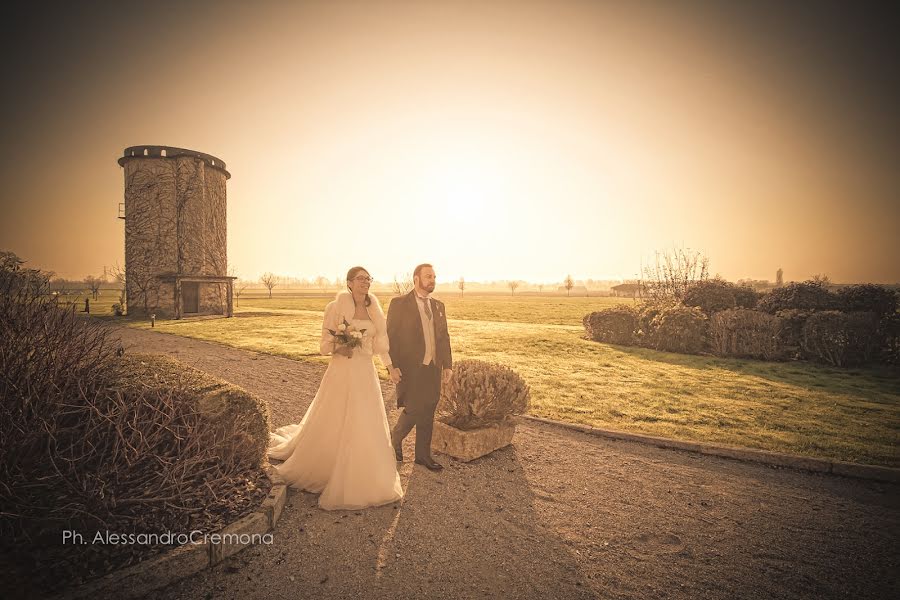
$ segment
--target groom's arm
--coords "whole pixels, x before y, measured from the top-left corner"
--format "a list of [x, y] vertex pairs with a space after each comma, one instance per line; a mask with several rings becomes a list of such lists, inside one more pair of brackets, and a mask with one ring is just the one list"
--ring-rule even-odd
[[444, 369], [452, 369], [452, 355], [448, 328], [446, 314], [446, 309], [444, 304], [440, 302], [441, 320], [441, 324], [443, 331], [439, 341], [442, 352], [446, 358], [446, 362], [443, 366]]
[[399, 300], [403, 297], [399, 296], [392, 299], [389, 308], [387, 316], [387, 331], [389, 343], [389, 353], [392, 366], [399, 367], [399, 347], [401, 343], [401, 315], [400, 315], [402, 304]]

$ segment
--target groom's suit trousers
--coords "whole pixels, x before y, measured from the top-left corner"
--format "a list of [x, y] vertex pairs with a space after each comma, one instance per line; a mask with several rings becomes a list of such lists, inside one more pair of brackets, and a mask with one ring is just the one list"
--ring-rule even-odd
[[407, 380], [406, 404], [400, 414], [397, 422], [392, 433], [392, 442], [397, 448], [414, 427], [416, 428], [415, 459], [426, 460], [431, 459], [431, 445], [434, 422], [434, 415], [440, 396], [441, 376], [440, 369], [433, 362], [428, 365], [418, 365], [407, 372], [403, 372], [402, 377]]

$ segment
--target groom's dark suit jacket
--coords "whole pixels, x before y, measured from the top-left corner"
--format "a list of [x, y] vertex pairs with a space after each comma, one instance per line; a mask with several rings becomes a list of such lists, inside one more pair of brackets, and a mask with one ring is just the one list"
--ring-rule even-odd
[[[389, 352], [393, 366], [401, 369], [402, 375], [397, 390], [397, 407], [404, 407], [408, 390], [404, 384], [412, 370], [422, 364], [425, 351], [425, 339], [415, 290], [407, 294], [396, 297], [391, 301], [387, 317], [387, 330], [389, 341]], [[452, 368], [452, 359], [450, 341], [447, 325], [445, 305], [437, 299], [430, 299], [435, 331], [435, 364], [439, 369]]]

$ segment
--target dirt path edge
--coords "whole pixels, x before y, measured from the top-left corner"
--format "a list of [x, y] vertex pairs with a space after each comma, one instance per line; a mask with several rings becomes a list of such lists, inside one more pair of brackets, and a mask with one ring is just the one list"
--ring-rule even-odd
[[900, 483], [900, 469], [888, 467], [802, 456], [763, 450], [712, 444], [704, 442], [692, 442], [606, 429], [554, 420], [528, 415], [517, 415], [520, 420], [542, 423], [605, 438], [637, 442], [669, 449], [675, 449], [728, 458], [745, 462], [750, 462], [847, 477], [891, 483]]

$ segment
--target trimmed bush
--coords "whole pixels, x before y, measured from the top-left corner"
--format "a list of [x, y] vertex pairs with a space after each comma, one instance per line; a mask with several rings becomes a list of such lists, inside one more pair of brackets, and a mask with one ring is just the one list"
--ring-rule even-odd
[[802, 346], [805, 354], [815, 360], [837, 366], [847, 366], [863, 364], [871, 360], [879, 348], [878, 323], [877, 315], [870, 312], [857, 312], [821, 311], [810, 316], [803, 327]]
[[77, 530], [88, 540], [99, 530], [154, 533], [219, 528], [259, 505], [267, 491], [261, 465], [268, 439], [267, 405], [243, 391], [172, 360], [159, 357], [123, 356], [119, 341], [98, 320], [80, 317], [35, 290], [18, 270], [0, 268], [0, 435], [0, 557], [7, 582], [36, 597], [144, 558], [164, 548], [94, 544], [59, 546], [60, 530]]
[[900, 365], [900, 314], [895, 313], [884, 317], [879, 321], [879, 330], [884, 342], [885, 354], [884, 361], [896, 365]]
[[838, 308], [838, 299], [836, 295], [828, 290], [823, 283], [811, 280], [800, 283], [793, 283], [772, 290], [762, 296], [757, 304], [757, 309], [770, 314], [776, 314], [780, 311], [789, 309], [808, 310], [833, 310]]
[[708, 317], [717, 311], [735, 308], [736, 302], [733, 285], [726, 281], [717, 278], [697, 282], [690, 285], [685, 294], [682, 303], [689, 307], [699, 307]]
[[837, 294], [840, 310], [851, 312], [872, 312], [880, 318], [896, 313], [898, 306], [897, 292], [884, 286], [873, 284], [859, 284], [844, 287], [838, 290]]
[[504, 365], [477, 360], [462, 360], [454, 363], [452, 377], [449, 384], [442, 386], [440, 402], [437, 411], [439, 420], [458, 429], [476, 429], [509, 419], [512, 415], [526, 413], [530, 402], [530, 391], [528, 386], [516, 372]]
[[639, 306], [636, 311], [637, 315], [637, 327], [635, 338], [638, 345], [648, 348], [656, 348], [657, 344], [656, 325], [655, 319], [662, 311], [681, 305], [674, 301], [653, 301], [651, 300]]
[[687, 307], [678, 305], [662, 309], [654, 318], [651, 324], [656, 349], [668, 351], [695, 354], [703, 350], [707, 343], [708, 318], [698, 307]]
[[269, 439], [269, 412], [267, 403], [241, 388], [164, 355], [132, 354], [121, 357], [123, 371], [117, 386], [126, 394], [146, 390], [170, 390], [185, 393], [189, 396], [188, 402], [201, 419], [200, 424], [209, 431], [201, 434], [211, 436], [213, 443], [221, 446], [217, 453], [223, 461], [236, 463], [239, 469], [249, 469], [261, 467], [266, 458]]
[[743, 285], [733, 287], [735, 299], [735, 308], [741, 308], [752, 309], [756, 308], [758, 302], [761, 296], [761, 294], [749, 286]]
[[776, 360], [782, 357], [784, 353], [780, 337], [781, 319], [763, 312], [746, 309], [735, 309], [718, 312], [710, 318], [710, 344], [714, 353], [720, 356], [756, 358], [766, 360]]
[[775, 316], [781, 319], [781, 327], [779, 335], [780, 343], [787, 357], [795, 359], [803, 358], [802, 340], [803, 328], [808, 318], [816, 312], [811, 310], [787, 309], [776, 312]]
[[629, 305], [619, 305], [587, 314], [583, 321], [588, 337], [595, 341], [614, 344], [631, 345], [635, 342], [635, 334], [638, 324], [638, 312]]

